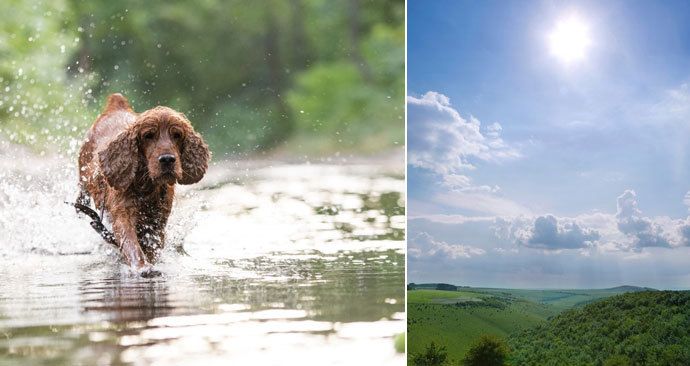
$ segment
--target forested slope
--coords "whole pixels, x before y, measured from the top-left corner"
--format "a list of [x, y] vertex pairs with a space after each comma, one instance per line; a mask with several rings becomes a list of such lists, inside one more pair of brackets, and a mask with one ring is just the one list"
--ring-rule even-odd
[[512, 351], [512, 364], [523, 365], [690, 365], [690, 291], [646, 291], [623, 294], [589, 304], [583, 307], [565, 311], [548, 322], [533, 328], [514, 334], [509, 340]]

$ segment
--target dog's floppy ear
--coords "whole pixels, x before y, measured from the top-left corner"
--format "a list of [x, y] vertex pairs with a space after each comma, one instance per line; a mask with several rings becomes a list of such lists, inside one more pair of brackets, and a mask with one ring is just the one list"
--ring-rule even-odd
[[99, 161], [100, 167], [109, 185], [118, 190], [126, 190], [134, 181], [139, 162], [138, 145], [135, 134], [129, 129], [123, 131], [112, 141], [109, 144], [105, 150], [99, 152]]
[[207, 145], [199, 134], [189, 127], [186, 134], [181, 151], [181, 159], [182, 177], [178, 181], [179, 184], [187, 185], [195, 183], [202, 179], [208, 167], [208, 163], [210, 158], [210, 153]]

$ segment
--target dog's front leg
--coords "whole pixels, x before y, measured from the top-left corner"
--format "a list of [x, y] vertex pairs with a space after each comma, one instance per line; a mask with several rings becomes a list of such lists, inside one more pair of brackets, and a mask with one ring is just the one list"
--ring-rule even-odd
[[128, 215], [114, 215], [113, 220], [113, 229], [116, 240], [125, 259], [130, 266], [138, 271], [144, 276], [155, 275], [157, 272], [153, 270], [153, 266], [148, 261], [139, 244], [134, 223]]

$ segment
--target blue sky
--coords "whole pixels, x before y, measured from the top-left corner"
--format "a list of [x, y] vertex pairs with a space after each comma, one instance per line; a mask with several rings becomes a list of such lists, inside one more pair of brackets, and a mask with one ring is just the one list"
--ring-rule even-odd
[[[577, 1], [413, 1], [408, 1], [408, 116], [409, 280], [413, 282], [448, 282], [465, 285], [505, 287], [604, 287], [628, 284], [667, 288], [690, 288], [690, 77], [690, 3], [666, 1]], [[587, 45], [579, 48], [573, 41], [553, 41], [556, 28], [570, 21], [578, 26]], [[567, 52], [579, 51], [576, 61], [552, 49], [559, 46]]]

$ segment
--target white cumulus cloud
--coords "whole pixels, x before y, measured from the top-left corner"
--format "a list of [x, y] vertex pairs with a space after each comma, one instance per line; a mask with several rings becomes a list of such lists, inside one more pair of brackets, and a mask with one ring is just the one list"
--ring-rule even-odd
[[474, 169], [473, 160], [496, 161], [518, 157], [519, 153], [515, 149], [508, 146], [500, 137], [501, 127], [498, 123], [491, 124], [482, 132], [480, 121], [473, 117], [466, 119], [461, 116], [458, 111], [451, 106], [449, 98], [442, 94], [430, 90], [420, 98], [407, 96], [408, 110], [408, 161], [412, 166], [427, 169], [443, 176], [457, 174], [463, 171]]
[[638, 209], [637, 196], [634, 190], [625, 190], [617, 199], [617, 211], [616, 216], [618, 229], [623, 233], [634, 239], [633, 246], [638, 248], [649, 247], [672, 247], [674, 242], [678, 243], [678, 239], [673, 237], [673, 233], [678, 228], [671, 228], [671, 230], [664, 230], [664, 227], [669, 225], [663, 225], [656, 220], [642, 216], [642, 212]]
[[533, 222], [532, 227], [528, 230], [524, 231], [519, 239], [519, 244], [529, 247], [548, 250], [575, 249], [582, 249], [592, 247], [597, 240], [599, 240], [600, 235], [597, 231], [583, 228], [575, 221], [561, 218], [560, 221], [553, 215], [538, 216]]

